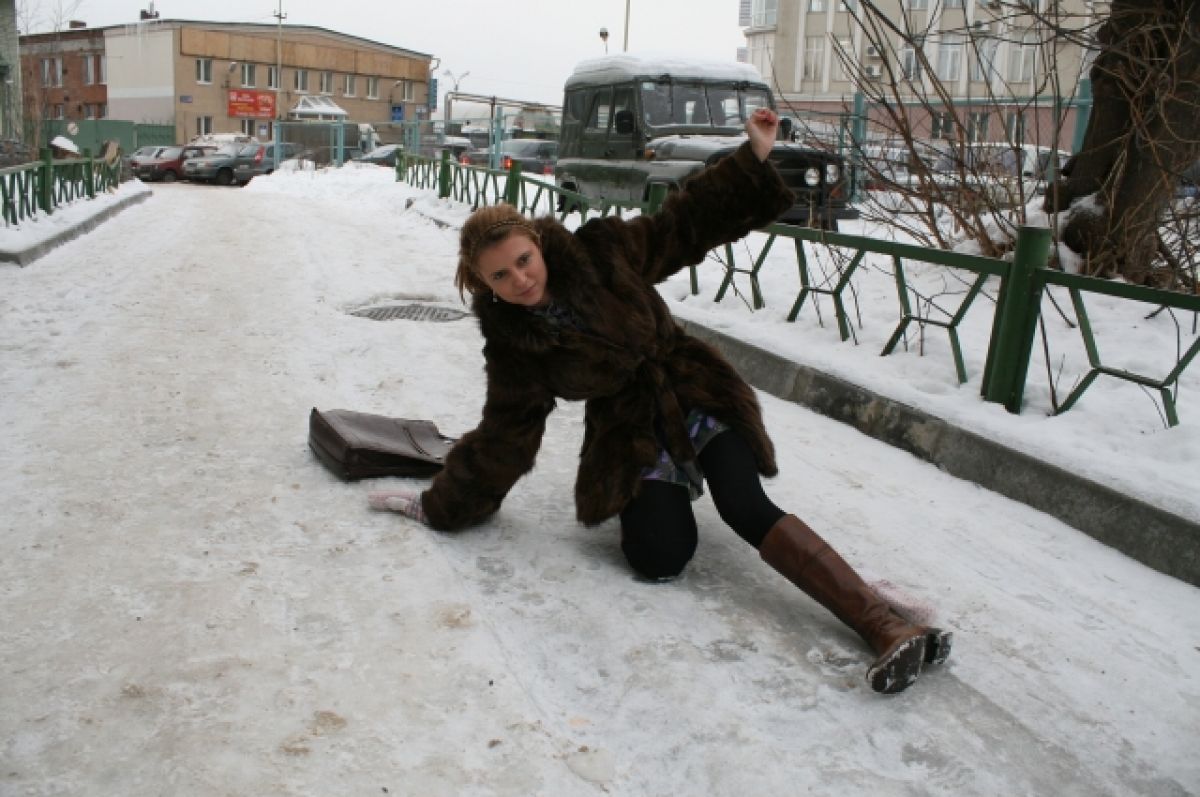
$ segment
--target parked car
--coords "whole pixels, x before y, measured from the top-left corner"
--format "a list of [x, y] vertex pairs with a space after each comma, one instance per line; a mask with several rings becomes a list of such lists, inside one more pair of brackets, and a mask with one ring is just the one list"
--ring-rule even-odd
[[190, 158], [201, 157], [216, 150], [215, 146], [202, 146], [188, 145], [180, 147], [168, 147], [160, 149], [155, 156], [139, 161], [133, 171], [135, 176], [144, 181], [157, 181], [172, 182], [183, 177], [183, 163]]
[[238, 153], [233, 166], [235, 183], [244, 184], [248, 182], [255, 176], [272, 174], [275, 167], [275, 149], [279, 149], [279, 163], [297, 157], [301, 152], [298, 144], [287, 142], [278, 143], [270, 141], [263, 143], [255, 143], [244, 146]]
[[403, 151], [403, 146], [396, 144], [389, 144], [376, 147], [370, 152], [356, 158], [354, 160], [359, 163], [383, 166], [394, 168], [399, 156]]
[[140, 164], [156, 157], [158, 153], [167, 148], [165, 145], [147, 145], [139, 148], [132, 153], [122, 159], [123, 173], [122, 179], [129, 179], [135, 176], [136, 170]]
[[[1044, 193], [1049, 182], [1060, 170], [1070, 156], [1067, 152], [1043, 146], [1015, 145], [1005, 142], [967, 144], [963, 147], [934, 145], [938, 152], [931, 162], [931, 174], [928, 178], [944, 197], [960, 201], [981, 200], [998, 207], [1022, 204]], [[914, 174], [910, 179], [910, 188], [917, 190], [919, 178]]]
[[[676, 191], [692, 176], [736, 150], [745, 140], [744, 123], [757, 109], [776, 107], [770, 85], [753, 66], [745, 63], [719, 63], [638, 57], [625, 54], [590, 59], [579, 63], [564, 85], [563, 119], [555, 175], [559, 186], [586, 196], [626, 202], [645, 202], [654, 186]], [[849, 173], [843, 156], [792, 142], [790, 124], [783, 124], [769, 157], [796, 198], [795, 204], [781, 215], [779, 221], [835, 230], [839, 219], [857, 218], [859, 212], [849, 205]]]
[[246, 146], [241, 144], [224, 144], [214, 151], [200, 157], [189, 159], [184, 162], [184, 175], [187, 180], [215, 182], [221, 185], [230, 185], [235, 182], [234, 167], [238, 154]]
[[[510, 169], [514, 162], [520, 162], [523, 173], [553, 175], [558, 151], [558, 142], [550, 140], [536, 139], [509, 139], [500, 143], [498, 167], [505, 170]], [[470, 165], [487, 166], [490, 162], [490, 149], [467, 151], [464, 155]]]

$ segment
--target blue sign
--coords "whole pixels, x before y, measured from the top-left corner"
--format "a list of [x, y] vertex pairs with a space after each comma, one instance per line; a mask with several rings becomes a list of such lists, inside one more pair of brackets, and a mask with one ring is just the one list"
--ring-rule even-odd
[[437, 110], [438, 78], [430, 76], [428, 87], [427, 105], [431, 111]]
[[405, 115], [404, 105], [391, 105], [391, 122], [403, 122]]

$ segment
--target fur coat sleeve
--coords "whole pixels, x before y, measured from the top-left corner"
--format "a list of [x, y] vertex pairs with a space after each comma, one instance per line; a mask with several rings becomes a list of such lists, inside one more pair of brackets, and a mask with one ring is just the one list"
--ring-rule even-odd
[[714, 247], [738, 240], [772, 222], [794, 203], [795, 199], [772, 164], [758, 160], [747, 141], [732, 154], [688, 180], [682, 190], [669, 196], [659, 213], [624, 221], [614, 218], [604, 220], [606, 224], [625, 229], [605, 231], [607, 236], [617, 232], [626, 242], [628, 253], [627, 262], [640, 266], [643, 280], [655, 285], [686, 267], [699, 264]]
[[479, 425], [460, 439], [446, 457], [443, 469], [436, 475], [429, 489], [422, 494], [422, 504], [430, 526], [443, 531], [456, 530], [479, 522], [495, 512], [515, 482], [533, 467], [544, 431], [546, 418], [555, 407], [554, 398], [546, 388], [521, 376], [523, 370], [503, 356], [497, 356], [485, 347], [487, 362], [487, 397]]

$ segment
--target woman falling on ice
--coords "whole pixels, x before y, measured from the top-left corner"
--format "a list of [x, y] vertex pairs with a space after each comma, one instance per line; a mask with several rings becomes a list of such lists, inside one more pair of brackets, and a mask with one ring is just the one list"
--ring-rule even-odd
[[470, 294], [485, 341], [487, 391], [480, 424], [457, 443], [427, 491], [372, 493], [372, 506], [404, 513], [442, 531], [461, 529], [493, 515], [516, 480], [532, 468], [555, 398], [586, 401], [584, 434], [575, 488], [577, 518], [590, 526], [619, 515], [622, 550], [632, 568], [652, 580], [678, 576], [694, 554], [699, 536], [690, 503], [707, 483], [722, 520], [759, 552], [762, 559], [859, 634], [877, 657], [866, 675], [875, 692], [902, 692], [929, 666], [943, 662], [950, 653], [951, 634], [906, 620], [874, 592], [840, 556], [802, 520], [776, 506], [764, 492], [759, 477], [776, 475], [775, 455], [754, 392], [722, 356], [678, 327], [654, 286], [687, 266], [701, 263], [709, 250], [770, 224], [794, 199], [767, 158], [777, 134], [778, 116], [761, 108], [746, 123], [748, 141], [668, 198], [660, 212], [630, 220], [594, 219], [571, 233], [551, 217], [529, 221], [507, 204], [477, 210], [462, 227], [456, 285]]

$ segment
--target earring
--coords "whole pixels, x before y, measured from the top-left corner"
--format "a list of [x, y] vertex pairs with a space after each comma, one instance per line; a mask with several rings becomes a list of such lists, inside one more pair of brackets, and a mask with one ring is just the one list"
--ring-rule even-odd
[[492, 296], [492, 302], [495, 303], [498, 301], [496, 294], [493, 291]]

